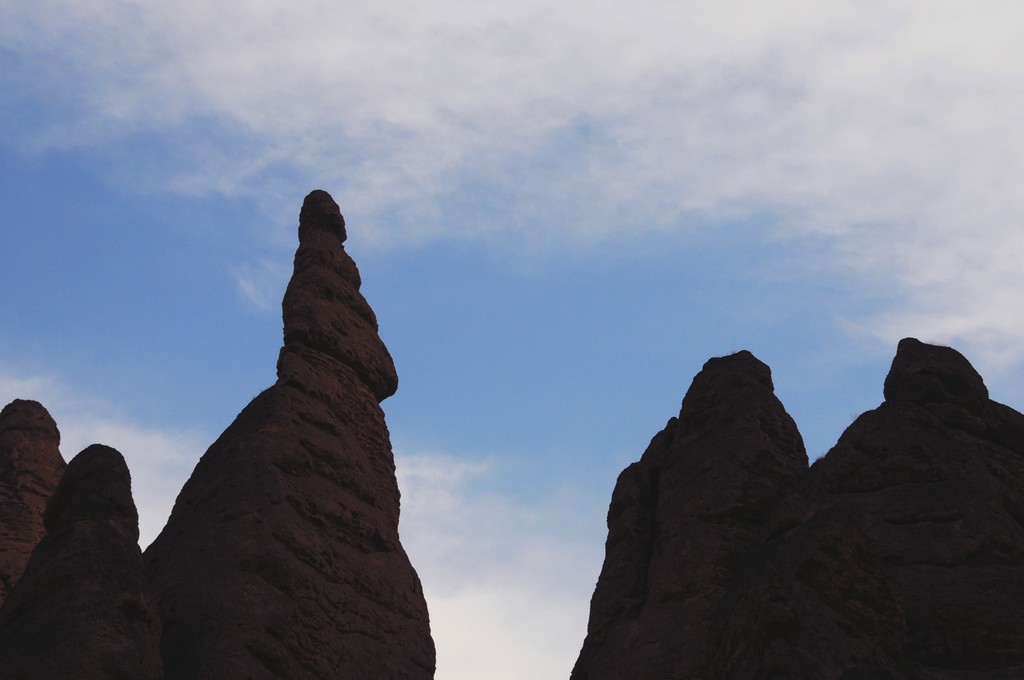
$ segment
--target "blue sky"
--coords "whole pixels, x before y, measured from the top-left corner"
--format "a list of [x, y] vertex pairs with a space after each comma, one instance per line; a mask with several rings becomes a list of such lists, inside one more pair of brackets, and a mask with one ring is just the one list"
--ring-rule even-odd
[[748, 348], [772, 367], [778, 394], [796, 420], [813, 458], [825, 452], [858, 412], [876, 406], [897, 339], [907, 335], [957, 346], [981, 370], [994, 398], [1019, 408], [1024, 401], [1023, 228], [1024, 12], [1013, 3], [874, 2], [605, 2], [435, 3], [200, 2], [0, 0], [0, 401], [37, 397], [59, 420], [66, 459], [94, 440], [116, 446], [130, 461], [145, 543], [154, 536], [198, 457], [250, 398], [273, 381], [281, 328], [279, 303], [290, 272], [298, 210], [307, 191], [324, 187], [339, 201], [348, 223], [349, 247], [400, 373], [399, 394], [385, 402], [403, 489], [402, 537], [425, 583], [439, 655], [438, 679], [566, 677], [584, 636], [588, 602], [603, 555], [604, 517], [615, 477], [677, 409], [689, 382], [708, 357]]

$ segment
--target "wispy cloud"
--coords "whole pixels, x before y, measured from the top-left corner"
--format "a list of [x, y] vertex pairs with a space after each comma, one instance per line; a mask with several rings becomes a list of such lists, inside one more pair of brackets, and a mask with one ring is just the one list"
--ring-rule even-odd
[[269, 2], [237, 4], [191, 0], [164, 6], [116, 0], [15, 2], [0, 9], [0, 43], [19, 58], [20, 69], [64, 86], [27, 88], [29, 98], [50, 101], [56, 112], [32, 122], [23, 137], [38, 145], [104, 144], [145, 132], [174, 142], [159, 184], [184, 190], [265, 195], [291, 182], [327, 186], [378, 243], [513, 233], [523, 241], [574, 243], [757, 218], [772, 237], [825, 239], [830, 265], [858, 275], [864, 286], [884, 291], [889, 305], [880, 314], [850, 321], [889, 343], [908, 331], [959, 344], [994, 361], [1020, 362], [1024, 326], [1019, 314], [1024, 272], [1009, 260], [1024, 245], [1017, 219], [1024, 213], [1023, 46], [1018, 34], [1024, 8], [1013, 3], [887, 2], [723, 2], [550, 3], [531, 0], [513, 5], [449, 1], [337, 7], [299, 0], [285, 10]]
[[43, 376], [26, 377], [0, 372], [0, 405], [4, 405], [17, 398], [38, 400], [53, 416], [61, 435], [61, 452], [65, 460], [70, 460], [89, 445], [99, 443], [114, 447], [124, 456], [132, 476], [132, 492], [140, 517], [140, 546], [145, 547], [155, 538], [166, 522], [178, 493], [208, 444], [208, 437], [201, 433], [189, 431], [172, 431], [139, 425], [118, 414], [111, 406], [71, 393], [56, 380]]
[[589, 604], [602, 558], [603, 526], [593, 526], [593, 509], [570, 494], [555, 495], [530, 504], [491, 490], [501, 470], [495, 465], [434, 454], [416, 453], [396, 456], [402, 499], [401, 538], [424, 584], [438, 656], [438, 677], [447, 680], [468, 680], [484, 677], [506, 680], [529, 678], [567, 677], [585, 636]]
[[291, 271], [281, 263], [270, 259], [262, 259], [256, 262], [239, 264], [233, 267], [232, 271], [238, 291], [241, 297], [260, 311], [267, 312], [273, 311], [281, 302], [281, 298], [286, 287]]

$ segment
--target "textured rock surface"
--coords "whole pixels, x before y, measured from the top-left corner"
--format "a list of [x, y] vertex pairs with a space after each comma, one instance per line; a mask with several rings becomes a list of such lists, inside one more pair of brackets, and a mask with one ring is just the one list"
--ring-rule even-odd
[[32, 551], [44, 535], [43, 513], [65, 469], [65, 463], [59, 452], [60, 436], [56, 425], [44, 407], [35, 401], [15, 400], [0, 411], [0, 606], [5, 601], [8, 592], [13, 588], [29, 560]]
[[894, 603], [902, 610], [905, 633], [901, 652], [906, 678], [1024, 678], [1024, 415], [990, 400], [982, 379], [962, 355], [952, 349], [903, 339], [885, 383], [885, 403], [860, 417], [850, 426], [833, 449], [812, 467], [808, 487], [821, 506], [854, 515], [877, 556]]
[[[885, 385], [885, 403], [855, 420], [830, 452], [801, 475], [792, 436], [779, 427], [750, 426], [765, 419], [745, 417], [746, 428], [726, 419], [686, 414], [691, 404], [707, 401], [734, 406], [712, 412], [758, 410], [753, 404], [771, 402], [738, 379], [717, 380], [722, 390], [715, 399], [692, 399], [714, 365], [710, 361], [687, 394], [680, 419], [656, 437], [645, 456], [621, 475], [611, 502], [606, 560], [592, 603], [590, 628], [572, 678], [798, 678], [987, 679], [1024, 677], [1024, 422], [1024, 415], [990, 400], [982, 379], [957, 351], [908, 339], [901, 342]], [[715, 446], [719, 457], [734, 461], [686, 465], [684, 475], [651, 463], [656, 460], [693, 461], [693, 452], [724, 436], [732, 439], [732, 446]], [[706, 428], [682, 447], [677, 433], [694, 418]], [[779, 460], [753, 485], [742, 480], [762, 469], [757, 460]], [[705, 518], [726, 515], [741, 517], [726, 530]]]
[[421, 585], [398, 539], [399, 498], [389, 437], [379, 402], [394, 392], [398, 384], [392, 360], [377, 334], [376, 317], [359, 292], [359, 273], [343, 247], [346, 229], [338, 207], [326, 192], [316, 191], [307, 196], [301, 212], [295, 272], [283, 302], [285, 342], [278, 359], [278, 382], [253, 400], [205, 454], [179, 496], [166, 528], [145, 554], [147, 571], [163, 620], [163, 655], [167, 679], [280, 678], [420, 679], [434, 677], [434, 650]]
[[131, 496], [129, 472], [121, 455], [113, 449], [94, 444], [71, 461], [45, 513], [46, 535], [35, 549], [23, 575], [0, 612], [0, 678], [62, 680], [66, 679], [157, 680], [162, 677], [159, 649], [160, 633], [159, 618], [147, 595], [138, 540], [138, 516]]
[[777, 502], [791, 492], [807, 468], [807, 459], [798, 429], [775, 396], [769, 369], [747, 351], [707, 362], [685, 396], [680, 413], [653, 440], [641, 459], [622, 472], [616, 484], [608, 517], [609, 531], [606, 560], [593, 597], [587, 637], [572, 676], [575, 680], [609, 678], [653, 679], [710, 677], [713, 658], [712, 631], [725, 592], [755, 548], [757, 538]]

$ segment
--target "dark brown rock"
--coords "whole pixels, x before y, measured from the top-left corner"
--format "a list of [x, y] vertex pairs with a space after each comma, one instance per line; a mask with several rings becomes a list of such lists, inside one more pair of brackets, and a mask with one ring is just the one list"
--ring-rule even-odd
[[359, 272], [343, 248], [344, 222], [337, 206], [327, 193], [317, 190], [307, 197], [301, 212], [295, 272], [284, 298], [284, 346], [279, 357], [277, 383], [254, 399], [205, 454], [179, 496], [166, 528], [146, 552], [147, 571], [163, 618], [163, 655], [167, 679], [280, 678], [424, 679], [434, 677], [434, 650], [421, 585], [398, 539], [399, 497], [389, 436], [379, 402], [394, 392], [398, 382], [392, 361], [378, 335], [374, 314], [359, 292]]
[[[706, 366], [686, 397], [680, 419], [657, 436], [643, 459], [623, 472], [612, 498], [606, 560], [592, 603], [590, 628], [573, 678], [793, 678], [963, 680], [1024, 678], [1024, 420], [1024, 415], [990, 400], [983, 381], [967, 360], [953, 349], [902, 340], [885, 385], [885, 403], [855, 420], [832, 450], [805, 473], [795, 473], [798, 458], [786, 457], [794, 437], [780, 427], [751, 427], [751, 422], [783, 422], [784, 418], [722, 418], [721, 413], [741, 413], [771, 402], [751, 387], [755, 378], [718, 377]], [[722, 462], [686, 465], [684, 476], [651, 461], [693, 460], [689, 452], [728, 437], [735, 444], [715, 449], [736, 460], [731, 470]], [[740, 484], [770, 449], [775, 472], [751, 484]], [[689, 450], [676, 444], [687, 421], [693, 434]], [[707, 517], [736, 517], [728, 526], [707, 522]], [[700, 397], [714, 381], [721, 389]]]
[[865, 534], [858, 517], [838, 508], [814, 512], [807, 520], [753, 550], [719, 606], [713, 629], [715, 657], [713, 677], [734, 679], [763, 678], [901, 678], [901, 652], [904, 640], [903, 613], [891, 591], [877, 553]]
[[299, 236], [300, 244], [295, 257], [294, 272], [283, 301], [284, 345], [283, 353], [305, 348], [334, 359], [351, 369], [380, 402], [396, 392], [398, 380], [392, 358], [378, 334], [378, 324], [374, 313], [359, 291], [361, 280], [357, 267], [341, 245], [346, 239], [345, 223], [338, 206], [325, 191], [313, 191], [306, 199], [300, 213]]
[[35, 401], [14, 400], [0, 412], [0, 606], [4, 602], [9, 591], [15, 586], [35, 547], [45, 534], [43, 523], [43, 513], [65, 469], [65, 463], [59, 452], [60, 435], [55, 423], [44, 407]]
[[138, 540], [138, 515], [131, 495], [129, 472], [120, 453], [108, 447], [94, 444], [72, 460], [45, 512], [46, 535], [35, 549], [23, 575], [0, 612], [0, 677], [14, 679], [159, 680], [162, 676], [159, 648], [160, 630], [158, 614], [148, 598]]
[[608, 517], [609, 532], [606, 559], [592, 601], [588, 635], [571, 677], [575, 680], [701, 678], [711, 677], [714, 654], [712, 635], [717, 612], [729, 586], [756, 545], [756, 539], [778, 501], [790, 493], [808, 466], [802, 440], [793, 422], [775, 396], [769, 369], [748, 351], [708, 361], [685, 396], [679, 416], [654, 438], [644, 455], [619, 476]]
[[906, 633], [902, 653], [907, 678], [1024, 678], [1024, 504], [1024, 415], [990, 400], [984, 383], [964, 357], [954, 350], [908, 339], [901, 341], [885, 386], [885, 403], [855, 420], [832, 450], [812, 467], [809, 488], [823, 506], [854, 514], [880, 560], [889, 589], [903, 613]]

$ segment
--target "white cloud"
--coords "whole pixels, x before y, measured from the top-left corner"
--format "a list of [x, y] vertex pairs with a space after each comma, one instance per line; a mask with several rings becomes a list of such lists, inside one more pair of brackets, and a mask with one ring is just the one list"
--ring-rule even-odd
[[166, 522], [178, 493], [208, 444], [204, 443], [208, 438], [204, 434], [190, 431], [169, 431], [132, 423], [105, 404], [94, 402], [71, 393], [55, 380], [43, 376], [22, 377], [0, 372], [0, 407], [17, 398], [38, 400], [50, 413], [56, 422], [61, 435], [60, 449], [65, 460], [69, 460], [90, 445], [98, 442], [115, 448], [124, 456], [132, 477], [132, 493], [139, 513], [140, 529], [140, 545], [144, 548], [155, 538]]
[[[121, 0], [13, 1], [0, 8], [0, 42], [35, 73], [63, 80], [64, 88], [43, 87], [37, 98], [64, 96], [60, 115], [44, 117], [28, 136], [38, 145], [104, 144], [142, 130], [182, 140], [158, 184], [183, 190], [268, 195], [284, 190], [275, 168], [307, 188], [310, 181], [333, 190], [366, 239], [390, 243], [424, 238], [509, 233], [525, 242], [609, 239], [757, 216], [776, 237], [826, 238], [831, 265], [856, 273], [864, 286], [886, 291], [889, 306], [880, 314], [850, 321], [888, 344], [907, 331], [962, 345], [985, 362], [1021, 362], [1023, 270], [1008, 260], [1022, 246], [1018, 219], [1024, 212], [1024, 90], [1024, 42], [1018, 40], [1024, 5], [990, 0], [970, 4], [914, 0], [890, 2], [704, 2], [490, 3], [443, 0], [434, 3], [326, 4], [318, 1], [225, 3], [188, 0], [171, 4]], [[456, 219], [450, 204], [487, 203], [486, 219]]]
[[242, 298], [256, 308], [264, 312], [269, 312], [274, 310], [280, 305], [283, 292], [286, 288], [291, 270], [279, 262], [265, 258], [256, 262], [239, 264], [232, 268], [232, 273], [239, 293]]
[[603, 558], [603, 513], [608, 499], [600, 499], [598, 509], [569, 494], [554, 495], [537, 502], [520, 502], [507, 495], [486, 490], [501, 474], [493, 463], [469, 462], [442, 455], [418, 453], [396, 456], [402, 499], [401, 536], [405, 547], [424, 584], [438, 657], [438, 680], [474, 680], [484, 677], [500, 680], [568, 677], [585, 636], [590, 599]]

